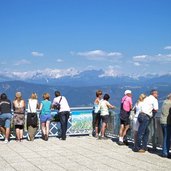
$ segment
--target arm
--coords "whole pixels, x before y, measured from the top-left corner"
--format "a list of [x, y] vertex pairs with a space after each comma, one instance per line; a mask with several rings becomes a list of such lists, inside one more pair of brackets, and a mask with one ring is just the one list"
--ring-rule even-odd
[[116, 107], [112, 105], [108, 102], [107, 105], [108, 108], [115, 109]]
[[95, 104], [99, 105], [99, 101], [100, 102], [98, 98], [96, 98], [94, 102]]
[[23, 99], [23, 103], [24, 111], [26, 109], [26, 105], [24, 100]]
[[13, 111], [15, 111], [15, 102], [13, 100], [13, 106], [12, 104], [13, 108]]
[[41, 112], [42, 108], [42, 103], [41, 103], [39, 108]]

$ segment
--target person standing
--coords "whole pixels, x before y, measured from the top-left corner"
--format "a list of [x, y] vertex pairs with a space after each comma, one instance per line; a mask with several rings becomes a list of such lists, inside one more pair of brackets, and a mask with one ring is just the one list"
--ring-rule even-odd
[[37, 99], [37, 95], [36, 93], [32, 93], [30, 98], [28, 100], [28, 105], [27, 118], [27, 122], [28, 136], [28, 140], [33, 141], [36, 134], [37, 129], [38, 127], [38, 123], [37, 110], [39, 107], [38, 101]]
[[51, 110], [52, 104], [50, 100], [50, 96], [49, 93], [44, 93], [43, 96], [43, 100], [40, 105], [40, 119], [42, 131], [42, 139], [46, 141], [48, 141], [49, 132], [51, 117]]
[[171, 95], [170, 93], [167, 97], [166, 101], [165, 99], [162, 106], [161, 115], [160, 121], [162, 129], [163, 135], [163, 145], [162, 152], [161, 156], [164, 157], [170, 157], [169, 154], [170, 146], [171, 130]]
[[100, 125], [100, 119], [101, 121], [100, 116], [99, 103], [100, 103], [102, 96], [102, 92], [101, 90], [97, 90], [96, 93], [96, 98], [94, 102], [94, 105], [92, 113], [92, 129], [93, 127], [92, 135], [96, 137], [97, 139], [99, 135]]
[[134, 150], [135, 152], [139, 152], [143, 153], [147, 150], [147, 146], [149, 133], [149, 129], [148, 127], [150, 123], [152, 118], [154, 117], [158, 110], [158, 99], [157, 101], [158, 95], [158, 91], [156, 90], [152, 90], [151, 93], [151, 95], [145, 98], [143, 103], [141, 107], [141, 110], [138, 117], [139, 125], [137, 140], [137, 144]]
[[145, 94], [141, 94], [139, 97], [138, 101], [136, 103], [134, 109], [135, 107], [134, 111], [135, 109], [135, 116], [133, 120], [133, 124], [134, 138], [134, 148], [136, 146], [137, 142], [137, 135], [139, 126], [138, 117], [139, 114], [141, 110], [141, 107], [145, 98], [146, 98], [146, 95]]
[[53, 101], [53, 107], [55, 108], [57, 105], [61, 107], [58, 108], [59, 111], [58, 112], [61, 125], [61, 138], [62, 140], [66, 140], [66, 138], [67, 126], [70, 113], [70, 108], [67, 100], [64, 96], [63, 97], [59, 91], [55, 91], [55, 97]]
[[125, 139], [127, 132], [129, 128], [130, 122], [129, 115], [130, 117], [130, 112], [132, 108], [132, 94], [131, 90], [126, 90], [124, 94], [126, 95], [122, 98], [121, 102], [120, 117], [120, 127], [119, 136], [119, 140], [118, 144], [120, 145], [124, 145], [127, 144], [127, 140]]
[[10, 125], [12, 116], [11, 109], [11, 101], [10, 101], [5, 93], [2, 93], [0, 97], [0, 118], [3, 123], [4, 124], [0, 125], [0, 129], [1, 129], [5, 136], [5, 141], [3, 142], [7, 143], [9, 142], [10, 130]]
[[14, 118], [14, 122], [16, 133], [16, 140], [21, 142], [23, 137], [23, 133], [25, 120], [25, 102], [22, 98], [22, 96], [21, 92], [17, 92], [15, 96], [15, 100], [13, 102]]
[[103, 98], [104, 99], [100, 101], [99, 105], [100, 113], [102, 121], [101, 134], [101, 139], [106, 139], [105, 136], [105, 131], [108, 123], [109, 117], [109, 108], [114, 109], [115, 107], [108, 102], [108, 101], [110, 97], [108, 94], [105, 94]]

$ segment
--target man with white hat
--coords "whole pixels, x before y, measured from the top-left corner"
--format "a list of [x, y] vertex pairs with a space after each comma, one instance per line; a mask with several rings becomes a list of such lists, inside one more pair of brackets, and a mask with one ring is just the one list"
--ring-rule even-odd
[[126, 136], [127, 131], [129, 128], [130, 122], [129, 118], [130, 112], [132, 108], [132, 94], [131, 90], [126, 90], [124, 94], [126, 95], [122, 98], [121, 102], [120, 117], [120, 127], [119, 136], [119, 140], [118, 144], [121, 145], [125, 145], [124, 141], [124, 137]]

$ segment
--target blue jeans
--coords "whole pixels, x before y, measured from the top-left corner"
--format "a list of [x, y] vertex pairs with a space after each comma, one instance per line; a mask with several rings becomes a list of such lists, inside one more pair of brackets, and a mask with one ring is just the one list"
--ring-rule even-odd
[[139, 149], [143, 149], [146, 150], [147, 146], [149, 133], [149, 129], [148, 127], [150, 123], [151, 120], [150, 119], [146, 114], [142, 113], [140, 113], [138, 117], [139, 125], [137, 140], [137, 147], [136, 147], [139, 151]]
[[169, 154], [170, 145], [171, 131], [171, 125], [163, 124], [161, 124], [163, 135], [163, 147], [162, 151], [163, 155], [164, 155], [168, 156]]

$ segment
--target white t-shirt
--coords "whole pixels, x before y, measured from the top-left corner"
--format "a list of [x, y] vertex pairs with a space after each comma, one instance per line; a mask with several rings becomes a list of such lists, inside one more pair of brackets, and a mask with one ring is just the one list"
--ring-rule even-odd
[[135, 116], [137, 119], [138, 116], [141, 111], [143, 103], [141, 100], [140, 102], [136, 103], [135, 108], [136, 112]]
[[158, 101], [153, 95], [149, 95], [151, 96], [146, 97], [143, 102], [141, 108], [141, 112], [142, 112], [150, 116], [151, 118], [153, 116], [153, 112], [152, 112], [154, 108], [154, 110], [158, 110]]
[[101, 112], [100, 115], [102, 116], [109, 115], [109, 111], [108, 106], [109, 105], [111, 104], [109, 102], [105, 100], [101, 100], [99, 104], [99, 108]]
[[37, 111], [38, 100], [36, 99], [29, 99], [28, 102], [28, 112], [31, 113], [36, 113]]
[[[57, 104], [58, 102], [59, 104], [59, 100], [60, 102], [60, 108], [59, 112], [70, 111], [70, 108], [68, 103], [65, 97], [63, 96], [62, 96], [62, 100], [61, 97], [61, 96], [57, 96], [59, 97], [55, 97], [53, 101], [53, 105]], [[61, 99], [61, 102], [60, 100]]]

